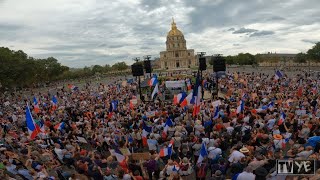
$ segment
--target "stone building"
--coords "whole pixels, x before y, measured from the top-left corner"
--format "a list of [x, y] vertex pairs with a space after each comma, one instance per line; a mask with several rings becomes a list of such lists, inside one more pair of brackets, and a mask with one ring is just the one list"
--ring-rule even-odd
[[161, 69], [170, 69], [189, 68], [195, 66], [196, 66], [196, 62], [193, 49], [187, 49], [186, 42], [186, 41], [182, 32], [177, 28], [176, 24], [173, 19], [171, 25], [171, 29], [168, 33], [167, 35], [166, 46], [166, 51], [164, 51], [160, 52], [160, 65]]

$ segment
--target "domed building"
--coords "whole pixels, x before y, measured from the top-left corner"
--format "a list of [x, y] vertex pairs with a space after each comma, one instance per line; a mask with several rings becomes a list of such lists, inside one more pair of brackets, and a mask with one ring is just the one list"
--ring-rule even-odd
[[196, 65], [194, 53], [194, 49], [187, 49], [186, 42], [186, 41], [182, 32], [177, 28], [176, 24], [173, 18], [171, 25], [171, 29], [168, 33], [167, 36], [166, 47], [166, 51], [164, 51], [160, 52], [160, 65], [161, 69], [174, 69], [185, 68], [189, 68]]

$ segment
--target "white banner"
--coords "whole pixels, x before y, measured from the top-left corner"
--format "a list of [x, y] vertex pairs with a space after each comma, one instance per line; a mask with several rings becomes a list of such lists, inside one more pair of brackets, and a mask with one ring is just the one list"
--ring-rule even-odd
[[181, 81], [166, 81], [165, 84], [167, 88], [172, 88], [185, 87], [185, 81], [183, 80], [179, 80]]
[[221, 105], [221, 101], [219, 100], [212, 102], [213, 107], [220, 106]]
[[156, 112], [154, 111], [149, 111], [151, 112], [146, 112], [146, 115], [148, 118], [153, 117], [155, 116]]

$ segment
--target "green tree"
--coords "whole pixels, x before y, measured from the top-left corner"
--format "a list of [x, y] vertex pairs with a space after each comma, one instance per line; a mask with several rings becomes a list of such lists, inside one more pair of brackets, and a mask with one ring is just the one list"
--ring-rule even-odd
[[307, 54], [300, 52], [302, 53], [298, 53], [295, 58], [294, 61], [294, 62], [299, 63], [306, 63], [307, 61]]
[[320, 62], [320, 42], [319, 42], [315, 44], [312, 48], [307, 51], [308, 57], [309, 55], [310, 60], [318, 62]]
[[117, 62], [119, 63], [115, 63], [112, 67], [113, 70], [122, 71], [128, 69], [128, 67], [126, 63], [124, 62]]
[[94, 65], [92, 68], [93, 74], [98, 73], [102, 73], [104, 71], [104, 67], [103, 67], [99, 65]]
[[232, 65], [230, 64], [235, 64], [234, 60], [234, 56], [230, 56], [230, 55], [226, 57], [225, 56], [226, 64]]

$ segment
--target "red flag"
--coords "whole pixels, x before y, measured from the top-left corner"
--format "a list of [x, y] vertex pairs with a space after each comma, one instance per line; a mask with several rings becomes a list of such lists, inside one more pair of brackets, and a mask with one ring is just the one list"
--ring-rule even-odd
[[301, 87], [299, 87], [297, 92], [297, 96], [300, 97], [301, 97], [303, 92], [303, 88]]

